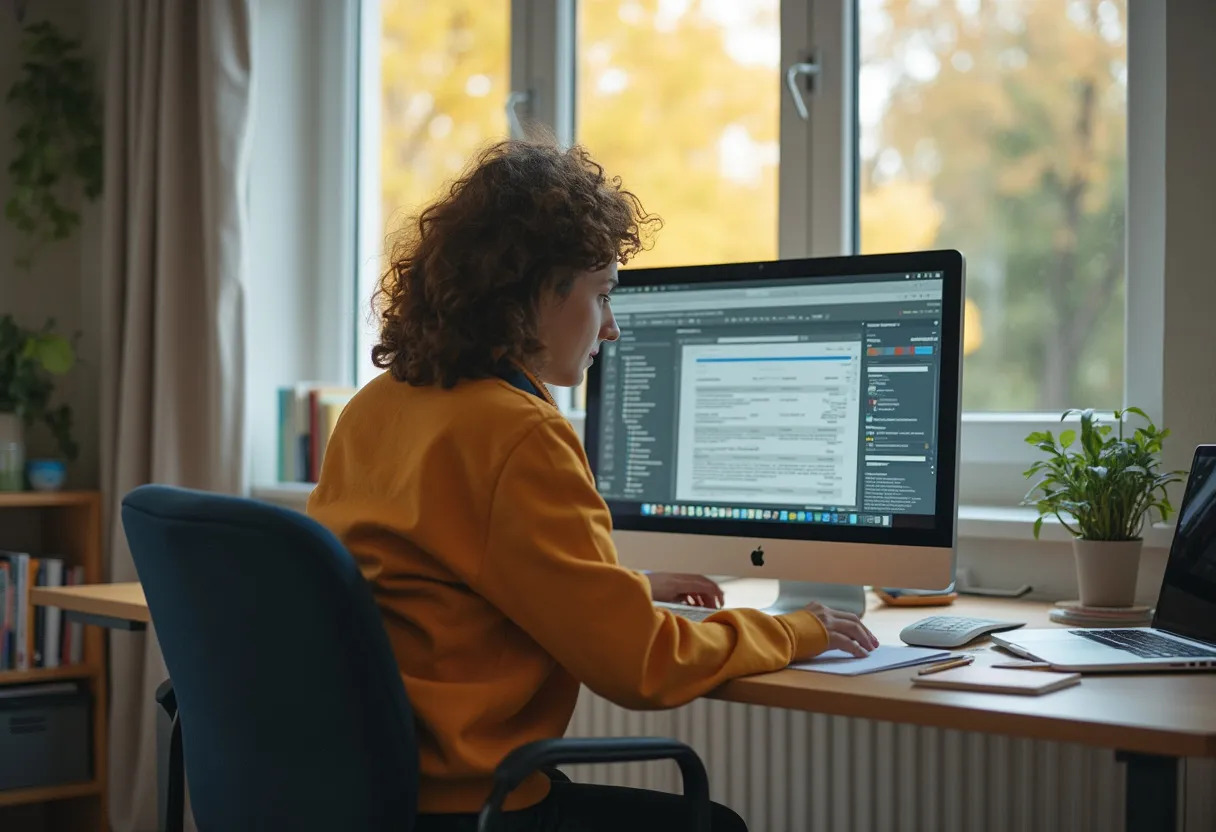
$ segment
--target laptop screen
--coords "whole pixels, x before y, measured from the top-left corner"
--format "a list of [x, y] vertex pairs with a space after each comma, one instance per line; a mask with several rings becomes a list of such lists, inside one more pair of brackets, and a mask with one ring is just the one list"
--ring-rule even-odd
[[1205, 445], [1197, 448], [1183, 501], [1177, 518], [1175, 535], [1164, 577], [1153, 625], [1175, 634], [1211, 643], [1216, 641], [1216, 445]]

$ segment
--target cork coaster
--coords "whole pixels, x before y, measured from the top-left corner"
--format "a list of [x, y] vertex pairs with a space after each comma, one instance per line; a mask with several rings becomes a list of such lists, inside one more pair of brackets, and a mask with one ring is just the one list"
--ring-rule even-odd
[[[1152, 622], [1152, 609], [1148, 607], [1108, 608], [1083, 607], [1077, 602], [1072, 602], [1074, 606], [1066, 606], [1062, 603], [1048, 613], [1051, 621], [1069, 626], [1109, 628], [1146, 626]], [[1091, 614], [1089, 610], [1098, 610], [1098, 614]], [[1118, 611], [1111, 615], [1112, 610]]]
[[1085, 606], [1078, 600], [1065, 600], [1056, 603], [1056, 607], [1069, 611], [1070, 613], [1093, 617], [1130, 618], [1137, 618], [1152, 614], [1153, 609], [1151, 606], [1135, 605], [1124, 607], [1107, 607]]

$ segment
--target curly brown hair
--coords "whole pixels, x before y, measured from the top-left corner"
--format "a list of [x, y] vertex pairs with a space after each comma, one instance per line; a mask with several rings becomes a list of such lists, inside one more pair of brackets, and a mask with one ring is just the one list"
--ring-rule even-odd
[[372, 349], [373, 363], [407, 384], [452, 386], [461, 379], [488, 377], [504, 357], [527, 363], [543, 349], [536, 332], [537, 305], [546, 290], [568, 293], [576, 272], [600, 270], [615, 261], [623, 264], [643, 249], [662, 220], [645, 212], [639, 199], [621, 186], [619, 177], [609, 178], [582, 146], [563, 150], [550, 142], [506, 140], [486, 148], [447, 192], [401, 231], [372, 302], [380, 323], [379, 341]]

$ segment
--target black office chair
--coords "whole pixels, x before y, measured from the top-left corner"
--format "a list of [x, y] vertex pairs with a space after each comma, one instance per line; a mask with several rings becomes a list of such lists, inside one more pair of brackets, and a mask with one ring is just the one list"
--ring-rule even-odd
[[[413, 715], [375, 603], [351, 556], [328, 530], [300, 513], [245, 499], [158, 485], [136, 487], [123, 500], [122, 521], [170, 676], [157, 695], [172, 722], [162, 795], [162, 827], [180, 831], [184, 812], [184, 772], [188, 770], [194, 818], [201, 832], [277, 829], [307, 830], [390, 830], [412, 832], [416, 810], [418, 759]], [[694, 750], [674, 740], [657, 738], [547, 739], [510, 752], [495, 771], [493, 792], [480, 813], [479, 831], [497, 829], [503, 799], [535, 770], [562, 764], [674, 759], [682, 771], [692, 829], [709, 830], [708, 777]]]

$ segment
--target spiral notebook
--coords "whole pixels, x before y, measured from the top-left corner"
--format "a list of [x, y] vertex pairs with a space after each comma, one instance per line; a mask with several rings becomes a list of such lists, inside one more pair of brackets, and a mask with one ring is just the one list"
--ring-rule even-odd
[[1041, 695], [1078, 684], [1082, 674], [1034, 670], [1006, 669], [971, 665], [922, 676], [918, 675], [912, 678], [913, 685], [919, 687], [1028, 695]]

